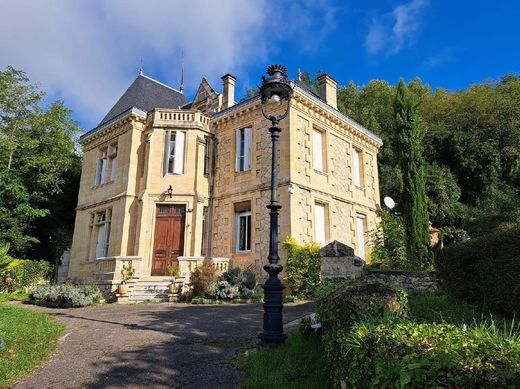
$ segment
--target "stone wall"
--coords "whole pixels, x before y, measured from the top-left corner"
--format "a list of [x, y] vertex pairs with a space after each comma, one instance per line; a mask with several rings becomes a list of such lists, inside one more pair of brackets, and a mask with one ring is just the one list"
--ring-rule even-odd
[[421, 292], [437, 290], [439, 287], [439, 282], [435, 273], [431, 272], [387, 272], [377, 272], [365, 270], [364, 275], [365, 278], [371, 280], [380, 280], [392, 283], [410, 292]]

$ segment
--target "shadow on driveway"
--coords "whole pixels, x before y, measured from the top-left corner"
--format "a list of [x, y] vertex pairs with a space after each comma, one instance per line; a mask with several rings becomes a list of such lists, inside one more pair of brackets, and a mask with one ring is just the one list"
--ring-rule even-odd
[[[258, 304], [229, 305], [146, 304], [136, 305], [115, 305], [68, 310], [45, 309], [37, 308], [53, 315], [70, 328], [60, 342], [57, 352], [51, 361], [20, 382], [15, 388], [214, 388], [236, 388], [244, 378], [244, 373], [236, 370], [230, 364], [230, 359], [240, 347], [255, 347], [262, 324], [263, 306]], [[313, 303], [287, 304], [284, 309], [284, 320], [286, 324], [314, 310]]]

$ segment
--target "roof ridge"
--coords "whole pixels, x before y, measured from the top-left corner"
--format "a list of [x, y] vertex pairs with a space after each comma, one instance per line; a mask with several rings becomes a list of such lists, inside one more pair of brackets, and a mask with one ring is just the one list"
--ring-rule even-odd
[[181, 94], [183, 94], [181, 91], [174, 88], [168, 85], [150, 77], [146, 75], [143, 74], [137, 77], [143, 77], [148, 79], [162, 86], [166, 87], [175, 91]]

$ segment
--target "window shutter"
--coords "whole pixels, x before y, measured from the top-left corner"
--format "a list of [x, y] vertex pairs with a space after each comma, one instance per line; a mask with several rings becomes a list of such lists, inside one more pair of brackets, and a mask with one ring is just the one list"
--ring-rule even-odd
[[244, 170], [248, 170], [251, 169], [251, 158], [252, 136], [252, 129], [250, 128], [245, 128], [244, 131], [245, 140], [244, 143]]
[[314, 169], [319, 171], [323, 171], [323, 154], [322, 135], [321, 131], [313, 130], [313, 155]]
[[170, 131], [165, 131], [165, 138], [164, 143], [165, 144], [164, 151], [164, 173], [165, 175], [169, 173], [168, 168], [169, 157], [170, 149], [169, 145]]
[[173, 173], [178, 174], [183, 174], [184, 162], [185, 140], [185, 133], [181, 131], [176, 131], [175, 145], [174, 168]]
[[354, 147], [352, 157], [353, 155], [353, 165], [354, 185], [360, 187], [361, 186], [361, 182], [360, 165], [359, 151], [355, 148]]
[[316, 203], [315, 206], [315, 236], [316, 242], [323, 246], [325, 245], [325, 205]]
[[357, 238], [358, 254], [360, 258], [365, 259], [365, 216], [357, 213], [356, 218], [356, 232]]
[[239, 129], [237, 130], [235, 130], [235, 134], [236, 140], [235, 139], [236, 159], [236, 171], [241, 171], [240, 160], [241, 162], [241, 151], [242, 153], [241, 146], [241, 130]]

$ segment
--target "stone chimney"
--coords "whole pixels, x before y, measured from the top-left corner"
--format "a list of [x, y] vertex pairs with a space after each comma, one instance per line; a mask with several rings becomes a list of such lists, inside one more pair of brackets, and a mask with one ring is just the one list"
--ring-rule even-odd
[[319, 87], [319, 91], [321, 99], [325, 101], [329, 105], [337, 110], [337, 81], [327, 74], [321, 74], [317, 79]]
[[235, 85], [236, 77], [230, 74], [227, 74], [222, 77], [223, 83], [223, 98], [222, 109], [229, 108], [235, 104], [234, 97], [235, 99]]

